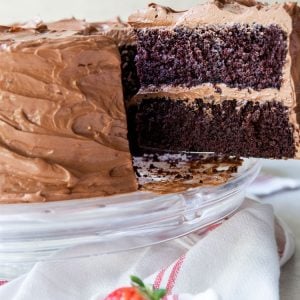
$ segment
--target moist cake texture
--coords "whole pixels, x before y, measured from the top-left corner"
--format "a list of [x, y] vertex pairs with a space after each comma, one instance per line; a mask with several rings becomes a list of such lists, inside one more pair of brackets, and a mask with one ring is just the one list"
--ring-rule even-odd
[[282, 81], [282, 71], [287, 51], [287, 34], [277, 25], [263, 26], [259, 24], [236, 24], [218, 26], [212, 25], [194, 28], [176, 27], [172, 30], [162, 29], [136, 30], [139, 43], [139, 53], [137, 57], [137, 67], [140, 80], [143, 87], [151, 85], [159, 86], [165, 84], [173, 86], [184, 85], [188, 87], [195, 86], [204, 83], [224, 83], [229, 87], [261, 89], [270, 88], [280, 89]]
[[190, 104], [182, 100], [172, 100], [157, 98], [155, 99], [148, 99], [139, 105], [139, 110], [136, 116], [137, 119], [136, 124], [139, 135], [138, 143], [149, 149], [165, 149], [193, 151], [205, 152], [209, 149], [213, 149], [215, 153], [220, 153], [239, 156], [242, 152], [244, 156], [261, 156], [267, 158], [293, 157], [295, 154], [295, 147], [293, 137], [293, 129], [289, 126], [288, 110], [280, 102], [266, 102], [260, 105], [249, 101], [244, 105], [239, 108], [236, 100], [226, 101], [222, 101], [219, 105], [212, 102], [205, 102], [201, 99], [197, 99]]
[[136, 44], [133, 44], [127, 43], [119, 46], [119, 49], [121, 57], [121, 61], [122, 65], [121, 64], [122, 76], [122, 83], [123, 87], [124, 99], [128, 102], [131, 98], [137, 94], [140, 88], [140, 80], [137, 71], [135, 63], [136, 53], [137, 55], [137, 49]]
[[161, 149], [166, 150], [210, 152], [251, 157], [280, 158], [300, 158], [299, 134], [300, 72], [300, 12], [296, 3], [265, 5], [251, 1], [229, 1], [213, 1], [181, 12], [150, 3], [148, 9], [140, 11], [130, 16], [129, 22], [135, 29], [137, 40], [137, 52], [136, 61], [138, 74], [141, 84], [141, 89], [132, 102], [136, 112], [134, 121], [136, 129], [135, 138], [141, 149]]

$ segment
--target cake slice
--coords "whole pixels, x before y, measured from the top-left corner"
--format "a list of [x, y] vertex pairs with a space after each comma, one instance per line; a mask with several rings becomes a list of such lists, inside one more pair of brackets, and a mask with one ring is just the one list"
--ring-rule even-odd
[[281, 158], [300, 158], [299, 131], [300, 107], [300, 10], [296, 3], [265, 5], [251, 1], [216, 1], [200, 5], [186, 11], [180, 12], [151, 3], [148, 9], [135, 13], [129, 18], [129, 22], [135, 29], [137, 44], [136, 64], [141, 87], [140, 91], [132, 102], [136, 114], [132, 121], [136, 128], [135, 137], [137, 145], [144, 149], [159, 149], [177, 151], [211, 152], [248, 157]]

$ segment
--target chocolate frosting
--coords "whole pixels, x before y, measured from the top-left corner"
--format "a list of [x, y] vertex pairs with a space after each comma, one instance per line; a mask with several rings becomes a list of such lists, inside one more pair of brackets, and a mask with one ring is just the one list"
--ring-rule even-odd
[[95, 27], [96, 28], [98, 32], [111, 38], [115, 40], [118, 45], [119, 46], [136, 44], [136, 38], [133, 29], [128, 23], [124, 22], [119, 18], [116, 18], [115, 20], [104, 22], [100, 22], [90, 23], [90, 25]]
[[[295, 126], [298, 136], [300, 135], [299, 129], [300, 119], [300, 7], [295, 3], [287, 3], [283, 6], [292, 18], [292, 31], [290, 35], [290, 54], [292, 62], [291, 69], [291, 73], [295, 86], [296, 102], [292, 116], [294, 120]], [[297, 148], [297, 157], [300, 158], [300, 143], [298, 139]]]
[[148, 8], [144, 10], [141, 10], [131, 15], [128, 20], [129, 24], [136, 28], [152, 27], [167, 26], [171, 27], [180, 26], [184, 26], [193, 28], [203, 25], [234, 23], [257, 23], [265, 25], [272, 24], [272, 23], [281, 24], [284, 30], [289, 31], [291, 27], [290, 17], [288, 19], [283, 4], [267, 5], [262, 5], [261, 3], [250, 0], [234, 1], [211, 1], [204, 4], [200, 4], [186, 11], [178, 11], [153, 3], [149, 4]]
[[74, 18], [69, 18], [49, 23], [45, 23], [39, 19], [22, 24], [15, 24], [11, 26], [0, 26], [1, 39], [6, 40], [19, 38], [23, 39], [28, 38], [33, 38], [30, 33], [33, 35], [39, 33], [51, 33], [54, 37], [56, 32], [60, 37], [64, 33], [67, 35], [73, 34], [80, 35], [95, 35], [99, 34], [107, 36], [111, 38], [120, 46], [127, 44], [135, 44], [136, 42], [135, 36], [133, 32], [133, 29], [128, 23], [124, 22], [119, 18], [104, 22], [87, 22], [87, 21]]
[[159, 90], [154, 86], [146, 88], [141, 90], [132, 103], [141, 99], [157, 97], [167, 97], [171, 99], [178, 99], [179, 96], [185, 99], [192, 100], [196, 98], [202, 98], [207, 101], [221, 101], [225, 99], [235, 99], [241, 102], [245, 100], [263, 102], [273, 100], [281, 101], [289, 108], [290, 116], [290, 120], [295, 129], [294, 134], [297, 150], [296, 158], [300, 158], [299, 130], [300, 108], [300, 25], [300, 12], [297, 3], [287, 3], [267, 5], [251, 0], [217, 0], [202, 4], [188, 10], [179, 12], [166, 7], [151, 3], [147, 9], [136, 12], [129, 17], [129, 23], [136, 28], [157, 28], [162, 27], [171, 29], [178, 26], [183, 26], [193, 28], [200, 26], [213, 25], [218, 25], [222, 26], [235, 23], [250, 24], [256, 23], [264, 25], [277, 24], [285, 30], [289, 36], [288, 46], [289, 50], [283, 72], [282, 85], [280, 89], [264, 89], [258, 92], [250, 89], [243, 89], [231, 88], [223, 84], [214, 85], [210, 84], [202, 84], [192, 88], [182, 87], [162, 86]]
[[127, 126], [121, 84], [119, 52], [113, 40], [102, 35], [88, 35], [78, 34], [78, 31], [86, 30], [89, 26], [83, 21], [71, 19], [45, 25], [2, 27], [0, 37], [0, 195], [0, 203], [58, 200], [109, 195], [117, 193], [135, 191], [137, 186], [127, 139]]

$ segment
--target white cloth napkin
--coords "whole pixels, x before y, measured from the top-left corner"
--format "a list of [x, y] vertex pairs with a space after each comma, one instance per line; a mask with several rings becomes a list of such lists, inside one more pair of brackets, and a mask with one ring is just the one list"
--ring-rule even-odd
[[273, 176], [266, 174], [261, 173], [255, 180], [252, 184], [250, 189], [249, 190], [249, 194], [257, 196], [261, 196], [261, 197], [273, 194], [277, 192], [281, 192], [285, 190], [291, 190], [300, 188], [300, 180], [299, 180], [292, 178], [288, 178]]
[[[103, 299], [108, 294], [115, 289], [129, 284], [129, 276], [133, 274], [145, 279], [146, 283], [168, 288], [170, 295], [168, 299], [228, 300], [243, 300], [252, 299], [275, 300], [279, 298], [279, 287], [280, 261], [278, 253], [278, 248], [281, 255], [281, 262], [285, 262], [292, 254], [293, 250], [292, 238], [290, 232], [281, 226], [275, 226], [273, 211], [271, 206], [248, 201], [241, 210], [220, 226], [210, 232], [203, 237], [195, 233], [185, 237], [159, 245], [128, 252], [74, 260], [67, 260], [63, 262], [39, 263], [27, 274], [2, 286], [0, 290], [0, 299], [7, 300], [94, 300]], [[58, 254], [62, 258], [70, 249]], [[278, 246], [275, 237], [276, 228], [279, 229], [277, 234]]]

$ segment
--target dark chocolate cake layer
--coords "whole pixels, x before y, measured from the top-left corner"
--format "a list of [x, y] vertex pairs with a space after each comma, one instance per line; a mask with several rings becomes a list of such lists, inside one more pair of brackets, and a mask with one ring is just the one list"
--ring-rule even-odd
[[260, 104], [249, 101], [243, 103], [235, 100], [224, 101], [218, 104], [197, 99], [191, 102], [181, 100], [155, 99], [146, 99], [139, 104], [136, 117], [138, 141], [139, 145], [146, 149], [158, 149], [178, 151], [212, 152], [249, 157], [280, 158], [284, 157], [291, 158], [295, 156], [295, 146], [293, 136], [294, 130], [289, 121], [288, 109], [279, 102], [272, 101]]
[[195, 86], [205, 83], [223, 83], [230, 87], [245, 88], [252, 88], [257, 91], [266, 88], [274, 88], [278, 89], [281, 87], [283, 66], [284, 66], [287, 52], [287, 34], [277, 25], [272, 24], [268, 26], [256, 24], [236, 24], [232, 25], [210, 25], [196, 28], [178, 27], [171, 29], [136, 29], [138, 44], [138, 53], [136, 60], [139, 78], [143, 87], [151, 85], [159, 86], [165, 84], [174, 86], [178, 85]]
[[125, 100], [128, 100], [138, 92], [140, 87], [139, 79], [137, 74], [137, 70], [135, 64], [135, 59], [137, 52], [137, 45], [125, 44], [120, 46], [119, 45], [119, 49], [121, 57], [122, 82], [123, 86], [123, 91]]

